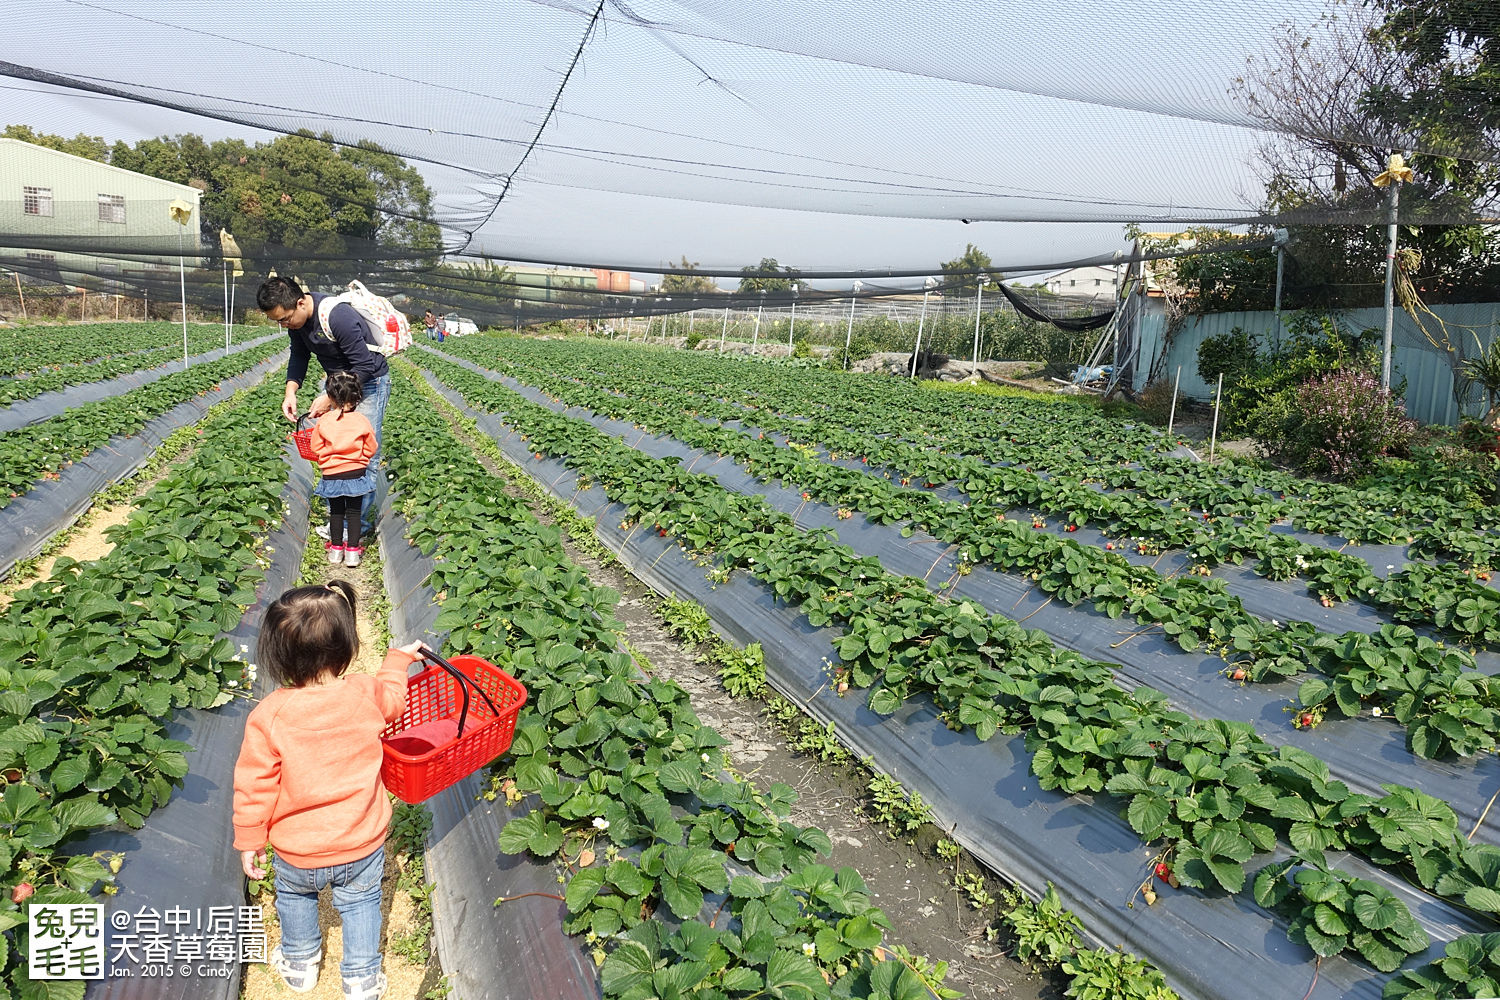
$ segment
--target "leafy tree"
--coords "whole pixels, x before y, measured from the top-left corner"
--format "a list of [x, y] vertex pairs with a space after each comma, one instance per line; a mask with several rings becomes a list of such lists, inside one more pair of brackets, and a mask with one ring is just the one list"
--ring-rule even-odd
[[977, 294], [980, 271], [985, 274], [991, 284], [997, 284], [1004, 278], [1004, 274], [994, 269], [990, 256], [977, 248], [974, 244], [968, 243], [964, 253], [956, 259], [940, 263], [945, 285], [952, 294], [964, 296]]
[[109, 162], [108, 147], [103, 137], [85, 135], [81, 133], [70, 139], [54, 134], [38, 133], [30, 126], [13, 124], [5, 127], [2, 137], [11, 138], [100, 162]]
[[[1481, 84], [1468, 76], [1483, 53], [1469, 53], [1457, 67], [1446, 63], [1457, 51], [1435, 50], [1432, 29], [1460, 44], [1483, 47], [1478, 25], [1494, 25], [1492, 16], [1470, 21], [1485, 3], [1454, 4], [1444, 0], [1430, 19], [1431, 6], [1402, 0], [1379, 0], [1371, 5], [1340, 3], [1310, 29], [1288, 28], [1275, 41], [1269, 56], [1252, 59], [1231, 89], [1241, 104], [1273, 136], [1259, 150], [1268, 211], [1308, 220], [1308, 224], [1290, 226], [1285, 305], [1320, 307], [1368, 305], [1378, 301], [1385, 257], [1384, 192], [1370, 183], [1383, 169], [1391, 151], [1421, 141], [1412, 163], [1418, 177], [1401, 190], [1402, 219], [1432, 223], [1403, 229], [1402, 245], [1417, 252], [1409, 269], [1414, 291], [1427, 301], [1482, 301], [1500, 287], [1500, 234], [1480, 226], [1458, 224], [1474, 218], [1500, 194], [1500, 169], [1495, 162], [1494, 128], [1475, 124], [1488, 117], [1500, 121], [1492, 102], [1474, 111], [1476, 87], [1500, 100], [1500, 83]], [[1458, 144], [1471, 149], [1488, 141], [1488, 158], [1464, 160], [1432, 152]], [[1318, 224], [1324, 219], [1381, 219], [1374, 225]], [[1455, 118], [1453, 101], [1465, 110]]]
[[1375, 5], [1385, 16], [1374, 37], [1403, 59], [1401, 76], [1374, 81], [1365, 95], [1365, 107], [1380, 120], [1405, 133], [1420, 136], [1422, 147], [1429, 152], [1428, 172], [1458, 187], [1493, 196], [1500, 192], [1500, 170], [1497, 166], [1497, 140], [1500, 136], [1500, 27], [1493, 0], [1377, 0]]
[[[717, 287], [711, 277], [695, 274], [668, 274], [663, 277], [661, 291], [668, 294], [703, 294], [717, 291]], [[699, 265], [698, 261], [689, 262], [684, 254], [678, 267], [683, 271], [693, 272]]]
[[[793, 277], [772, 276], [782, 269], [775, 258], [762, 258], [759, 265], [742, 269], [742, 274], [747, 275], [740, 280], [739, 291], [744, 292], [767, 291], [767, 292], [790, 291], [794, 283]], [[794, 269], [786, 268], [784, 273], [790, 275], [795, 274]]]

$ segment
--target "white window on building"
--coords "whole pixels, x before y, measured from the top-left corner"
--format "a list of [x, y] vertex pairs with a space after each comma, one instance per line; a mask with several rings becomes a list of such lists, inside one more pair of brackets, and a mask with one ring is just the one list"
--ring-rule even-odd
[[98, 221], [103, 222], [121, 224], [126, 223], [126, 215], [125, 200], [123, 195], [110, 195], [100, 193], [98, 197]]
[[23, 186], [23, 210], [26, 215], [49, 217], [53, 216], [53, 202], [52, 189], [48, 187], [30, 186]]

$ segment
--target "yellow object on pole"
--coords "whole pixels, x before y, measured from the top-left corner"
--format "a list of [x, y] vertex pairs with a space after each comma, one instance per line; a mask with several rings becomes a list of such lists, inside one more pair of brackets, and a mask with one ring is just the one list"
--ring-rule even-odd
[[225, 230], [221, 228], [219, 232], [222, 256], [232, 271], [232, 276], [236, 278], [243, 275], [242, 262], [243, 255], [234, 237]]

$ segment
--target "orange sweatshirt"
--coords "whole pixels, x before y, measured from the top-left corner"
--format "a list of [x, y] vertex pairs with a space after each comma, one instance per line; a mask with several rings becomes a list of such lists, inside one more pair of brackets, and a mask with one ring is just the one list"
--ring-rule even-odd
[[384, 842], [393, 810], [379, 776], [383, 755], [379, 737], [388, 722], [396, 720], [404, 710], [408, 669], [414, 657], [392, 648], [376, 675], [346, 675], [327, 685], [278, 689], [263, 699], [248, 717], [234, 776], [233, 819], [235, 850], [259, 850], [270, 842], [280, 856], [298, 868], [315, 868], [347, 863], [367, 856]]
[[367, 467], [378, 448], [374, 428], [366, 417], [356, 411], [344, 412], [332, 410], [320, 417], [312, 432], [310, 443], [322, 472], [326, 475], [353, 472]]

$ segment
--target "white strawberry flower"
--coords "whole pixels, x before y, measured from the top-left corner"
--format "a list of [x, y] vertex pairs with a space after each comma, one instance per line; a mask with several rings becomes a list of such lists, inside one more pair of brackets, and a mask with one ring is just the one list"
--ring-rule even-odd
[[608, 820], [602, 817], [595, 817], [592, 822], [593, 827], [601, 831], [607, 830], [609, 828], [610, 824]]
[[802, 948], [804, 955], [810, 958], [816, 956], [816, 946], [813, 942], [803, 943]]

